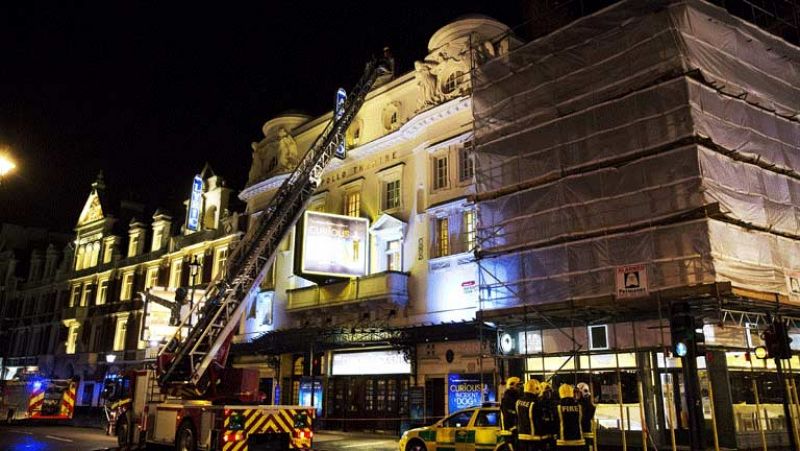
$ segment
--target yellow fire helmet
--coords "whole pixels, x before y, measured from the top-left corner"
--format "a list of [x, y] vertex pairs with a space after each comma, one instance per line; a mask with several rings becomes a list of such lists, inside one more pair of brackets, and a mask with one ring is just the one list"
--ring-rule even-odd
[[548, 390], [552, 390], [552, 387], [550, 383], [546, 381], [542, 381], [541, 383], [540, 381], [540, 388], [541, 392], [544, 392]]
[[574, 396], [574, 387], [568, 384], [562, 384], [559, 388], [558, 392], [560, 398], [569, 398]]
[[506, 381], [506, 388], [512, 388], [512, 386], [518, 385], [521, 381], [519, 377], [509, 377]]
[[530, 379], [525, 383], [524, 388], [524, 392], [529, 393], [536, 395], [538, 395], [541, 391], [541, 387], [539, 381], [535, 379]]

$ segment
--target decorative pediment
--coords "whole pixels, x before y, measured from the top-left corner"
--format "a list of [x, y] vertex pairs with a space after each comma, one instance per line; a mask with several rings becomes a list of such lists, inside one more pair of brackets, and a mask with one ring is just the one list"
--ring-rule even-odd
[[84, 225], [104, 218], [104, 214], [102, 208], [99, 195], [96, 189], [93, 189], [86, 202], [79, 217], [78, 226]]
[[402, 239], [405, 233], [406, 223], [388, 214], [382, 214], [372, 225], [369, 230], [370, 234], [374, 235], [383, 240], [388, 241]]

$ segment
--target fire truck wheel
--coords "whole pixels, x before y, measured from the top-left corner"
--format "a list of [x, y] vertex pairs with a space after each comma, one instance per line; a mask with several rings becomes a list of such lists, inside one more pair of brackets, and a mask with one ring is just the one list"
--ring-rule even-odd
[[125, 413], [117, 420], [116, 427], [116, 433], [118, 444], [121, 448], [127, 446], [131, 444], [131, 429], [132, 431], [131, 423], [129, 415]]
[[194, 429], [190, 421], [183, 421], [180, 426], [176, 435], [176, 447], [177, 451], [196, 451], [197, 439]]

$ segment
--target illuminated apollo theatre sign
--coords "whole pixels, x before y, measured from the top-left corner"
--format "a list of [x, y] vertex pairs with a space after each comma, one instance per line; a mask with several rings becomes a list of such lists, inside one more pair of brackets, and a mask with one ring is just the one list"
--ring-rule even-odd
[[187, 228], [192, 231], [199, 231], [200, 215], [202, 204], [203, 180], [199, 175], [196, 175], [193, 180], [191, 197], [188, 212]]
[[300, 235], [298, 250], [300, 254], [299, 264], [295, 271], [302, 275], [352, 278], [366, 275], [368, 258], [368, 219], [308, 211], [304, 213], [303, 221], [299, 229]]

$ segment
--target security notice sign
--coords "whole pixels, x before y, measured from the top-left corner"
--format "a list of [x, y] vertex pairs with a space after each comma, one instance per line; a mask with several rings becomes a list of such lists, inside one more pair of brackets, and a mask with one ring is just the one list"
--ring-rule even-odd
[[800, 272], [787, 272], [786, 277], [787, 289], [789, 297], [790, 302], [796, 303], [800, 303]]
[[646, 296], [649, 294], [646, 265], [644, 264], [637, 264], [633, 265], [620, 266], [616, 268], [616, 298], [633, 298]]

